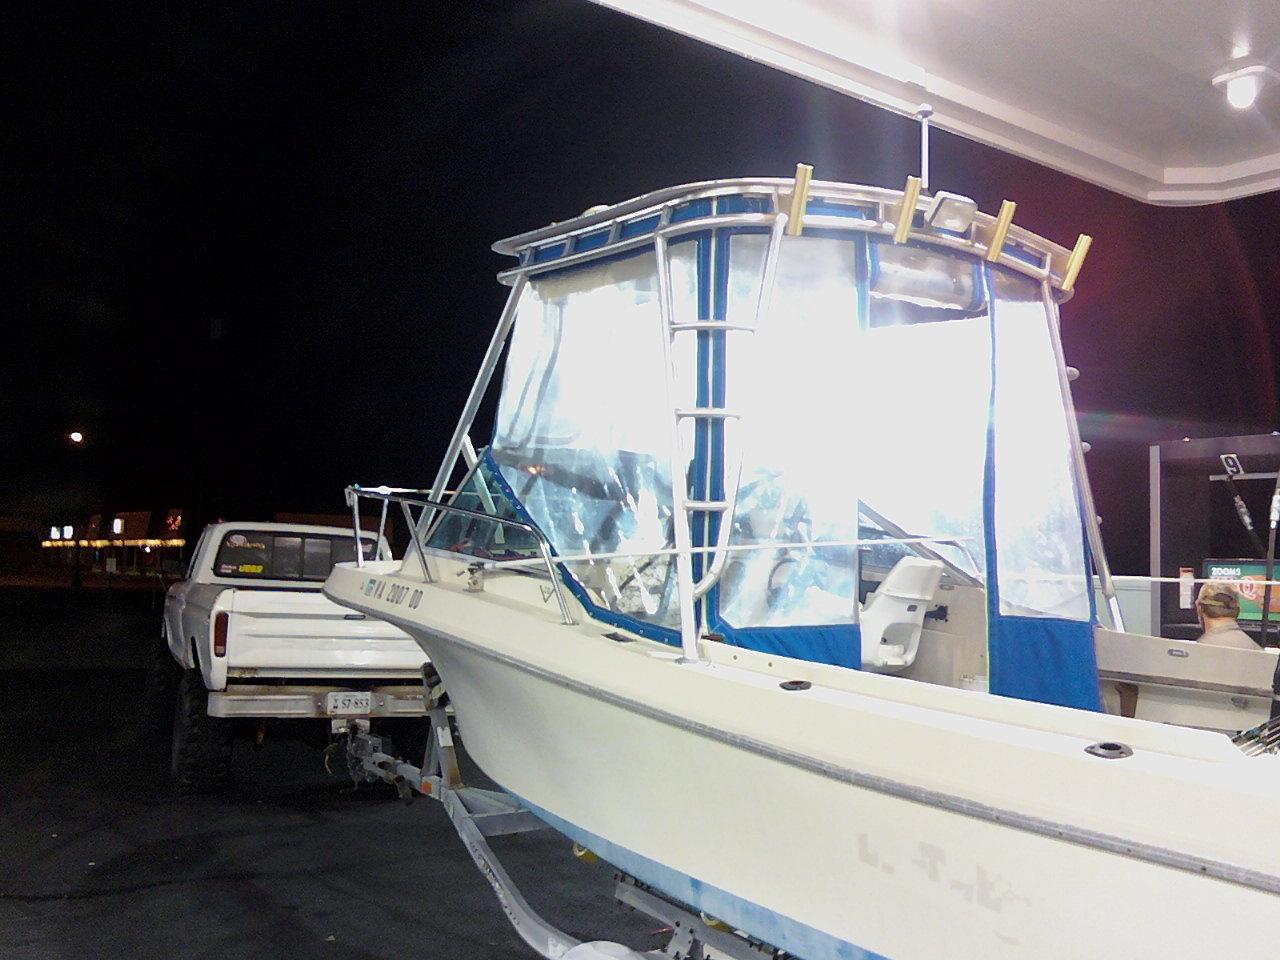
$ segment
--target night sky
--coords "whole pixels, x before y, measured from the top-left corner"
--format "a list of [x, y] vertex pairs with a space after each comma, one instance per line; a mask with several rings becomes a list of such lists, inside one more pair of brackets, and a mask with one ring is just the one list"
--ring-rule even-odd
[[[896, 187], [918, 166], [915, 124], [816, 86], [579, 0], [446, 5], [317, 4], [39, 6], [5, 24], [3, 176], [4, 350], [0, 354], [0, 513], [51, 523], [74, 513], [184, 506], [199, 516], [265, 517], [276, 511], [341, 511], [341, 487], [352, 482], [428, 485], [506, 294], [493, 275], [508, 262], [488, 249], [493, 240], [662, 186], [714, 177], [791, 174], [797, 160], [815, 164], [817, 177]], [[1150, 207], [957, 137], [935, 135], [932, 186], [970, 195], [989, 213], [1006, 197], [1018, 201], [1018, 223], [1068, 246], [1083, 231], [1096, 241], [1063, 323], [1068, 360], [1084, 372], [1075, 390], [1113, 565], [1128, 573], [1143, 568], [1146, 538], [1146, 445], [1156, 439], [1276, 430], [1280, 347], [1280, 200], [1275, 194], [1208, 208]], [[89, 442], [75, 450], [62, 438], [81, 428]]]

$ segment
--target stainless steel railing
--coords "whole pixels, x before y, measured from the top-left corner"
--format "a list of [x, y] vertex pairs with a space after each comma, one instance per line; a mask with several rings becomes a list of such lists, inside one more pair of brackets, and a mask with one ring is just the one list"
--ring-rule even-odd
[[429, 531], [420, 529], [412, 514], [412, 508], [416, 506], [424, 513], [434, 511], [463, 516], [480, 521], [485, 521], [520, 530], [530, 535], [537, 544], [541, 559], [547, 570], [564, 624], [572, 625], [577, 622], [572, 616], [561, 579], [556, 570], [550, 543], [544, 534], [535, 526], [529, 523], [469, 509], [429, 498], [434, 491], [403, 488], [378, 487], [370, 488], [352, 485], [345, 489], [346, 499], [352, 510], [354, 533], [356, 540], [356, 565], [363, 568], [365, 562], [359, 543], [361, 527], [360, 520], [360, 500], [364, 499], [382, 502], [377, 540], [382, 541], [389, 503], [399, 503], [413, 545], [425, 575], [429, 576], [423, 542]]

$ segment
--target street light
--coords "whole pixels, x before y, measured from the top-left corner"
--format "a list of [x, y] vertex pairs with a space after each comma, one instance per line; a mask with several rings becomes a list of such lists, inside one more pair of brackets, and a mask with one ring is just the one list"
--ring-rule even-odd
[[[78, 589], [81, 585], [81, 560], [78, 540], [71, 543], [73, 557], [72, 562], [72, 586]], [[85, 437], [84, 433], [77, 428], [68, 432], [66, 436], [72, 448], [78, 448], [83, 444]], [[77, 462], [74, 472], [83, 480], [84, 466], [80, 461], [83, 455], [75, 454], [74, 456]], [[70, 535], [64, 531], [64, 539], [70, 539]]]

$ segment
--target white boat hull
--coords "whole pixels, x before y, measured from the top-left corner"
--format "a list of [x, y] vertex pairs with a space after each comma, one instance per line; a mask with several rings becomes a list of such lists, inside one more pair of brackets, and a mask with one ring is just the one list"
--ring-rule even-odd
[[[488, 594], [469, 594], [452, 584], [412, 584], [426, 593], [414, 611], [385, 602], [373, 582], [400, 578], [350, 569], [338, 569], [325, 589], [334, 600], [390, 619], [415, 637], [440, 671], [459, 719], [468, 752], [491, 777], [566, 834], [645, 883], [802, 958], [1062, 957], [1221, 953], [1237, 957], [1269, 956], [1280, 909], [1280, 836], [1274, 818], [1280, 763], [1244, 758], [1224, 738], [790, 661], [710, 644], [708, 665], [680, 664], [659, 644], [607, 640], [602, 625], [562, 626], [551, 612]], [[1125, 740], [1136, 752], [1120, 762], [1103, 760], [1082, 750], [1093, 738]], [[814, 679], [813, 689], [788, 693], [777, 685], [789, 675]], [[1051, 730], [1055, 723], [1080, 730], [1074, 735]]]

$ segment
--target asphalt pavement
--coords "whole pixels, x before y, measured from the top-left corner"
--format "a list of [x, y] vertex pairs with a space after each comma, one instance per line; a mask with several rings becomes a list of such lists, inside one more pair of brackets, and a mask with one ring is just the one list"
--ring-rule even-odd
[[[357, 788], [324, 772], [321, 751], [291, 740], [268, 740], [261, 749], [238, 742], [230, 790], [214, 798], [182, 798], [168, 784], [166, 745], [144, 737], [137, 724], [144, 674], [135, 667], [115, 667], [100, 645], [117, 645], [125, 664], [137, 663], [156, 614], [144, 597], [124, 600], [90, 594], [58, 598], [64, 608], [47, 616], [49, 597], [0, 595], [0, 957], [10, 960], [112, 958], [215, 958], [219, 960], [382, 958], [494, 960], [535, 956], [517, 937], [438, 804], [423, 798], [407, 806], [382, 784]], [[535, 910], [580, 939], [615, 939], [644, 951], [662, 941], [649, 918], [626, 912], [613, 901], [610, 868], [573, 859], [568, 841], [549, 830], [492, 841]], [[464, 759], [464, 773], [471, 783], [484, 780]]]

